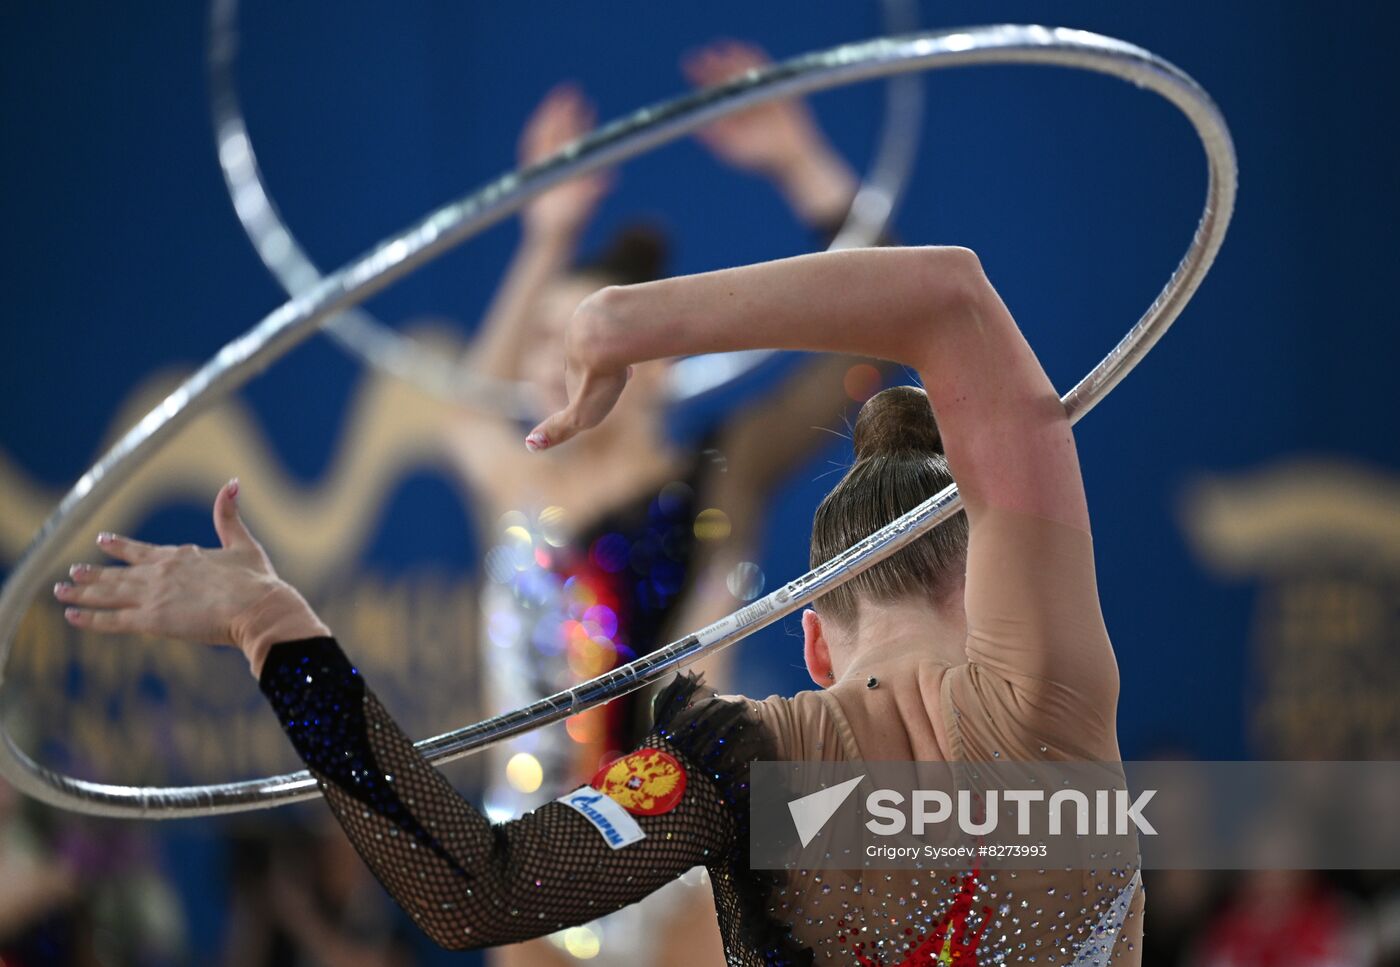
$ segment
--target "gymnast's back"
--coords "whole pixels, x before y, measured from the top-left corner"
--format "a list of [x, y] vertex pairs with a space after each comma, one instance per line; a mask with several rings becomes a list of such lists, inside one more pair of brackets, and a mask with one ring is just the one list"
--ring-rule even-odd
[[[968, 594], [988, 588], [990, 600], [968, 603], [981, 620], [968, 630], [966, 661], [954, 664], [931, 656], [874, 663], [822, 690], [744, 702], [765, 733], [775, 760], [822, 762], [1119, 762], [1115, 733], [1116, 673], [1094, 587], [1092, 544], [1088, 534], [1065, 524], [1012, 512], [980, 516], [969, 547]], [[867, 965], [1139, 963], [1144, 899], [1133, 862], [1097, 870], [1017, 869], [948, 871], [818, 870], [782, 875], [771, 888], [770, 912], [783, 915], [796, 941], [822, 961]], [[1063, 661], [1066, 672], [1038, 681], [1016, 670], [1015, 659], [1050, 646]], [[1000, 589], [1048, 582], [1042, 595], [1005, 595]]]

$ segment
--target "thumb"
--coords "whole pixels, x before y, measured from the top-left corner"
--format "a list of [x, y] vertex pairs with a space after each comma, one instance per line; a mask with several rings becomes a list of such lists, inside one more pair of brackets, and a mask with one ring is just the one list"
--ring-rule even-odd
[[532, 452], [538, 452], [566, 441], [576, 433], [576, 422], [568, 409], [554, 413], [536, 426], [527, 436], [525, 440], [526, 448]]
[[628, 366], [620, 374], [594, 375], [585, 378], [576, 396], [566, 408], [551, 415], [527, 435], [525, 445], [532, 453], [561, 444], [581, 432], [596, 426], [608, 415], [618, 400], [626, 384], [633, 374], [633, 366]]
[[233, 478], [220, 490], [214, 505], [213, 516], [214, 527], [223, 547], [227, 549], [261, 548], [242, 520], [237, 505], [237, 497], [239, 490], [239, 482], [237, 478]]

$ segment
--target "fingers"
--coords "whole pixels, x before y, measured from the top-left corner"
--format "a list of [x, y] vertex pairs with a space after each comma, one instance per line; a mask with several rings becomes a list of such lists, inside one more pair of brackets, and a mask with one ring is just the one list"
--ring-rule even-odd
[[89, 584], [101, 579], [105, 573], [113, 569], [85, 563], [79, 563], [71, 566], [68, 573], [75, 584]]
[[581, 96], [570, 121], [570, 127], [567, 140], [573, 140], [584, 135], [596, 126], [596, 109], [592, 102]]
[[564, 144], [580, 136], [592, 128], [595, 122], [595, 108], [576, 85], [569, 84], [559, 87], [550, 98], [550, 108], [544, 133], [550, 150], [556, 150]]
[[143, 631], [142, 613], [138, 609], [130, 608], [115, 610], [93, 610], [71, 606], [64, 609], [64, 616], [70, 625], [81, 629], [109, 633], [138, 633]]
[[712, 47], [707, 47], [685, 57], [681, 64], [682, 72], [693, 85], [700, 87], [709, 86], [725, 79], [725, 75], [719, 69]]
[[526, 437], [525, 444], [528, 451], [537, 452], [563, 443], [588, 427], [581, 424], [576, 405], [572, 404], [563, 410], [556, 412], [541, 423]]
[[559, 414], [555, 414], [536, 427], [525, 439], [525, 446], [531, 453], [541, 451], [561, 442], [562, 430], [558, 424]]
[[130, 568], [88, 568], [80, 583], [57, 583], [53, 590], [54, 596], [63, 603], [91, 608], [118, 608], [133, 607], [141, 603], [143, 596], [143, 586], [140, 579], [143, 575], [144, 567], [139, 566]]
[[240, 486], [238, 478], [233, 478], [218, 492], [213, 509], [213, 523], [222, 546], [227, 549], [250, 549], [261, 547], [242, 520], [238, 509], [237, 498]]
[[528, 121], [521, 138], [520, 153], [522, 161], [529, 163], [537, 162], [589, 131], [595, 125], [595, 109], [578, 87], [570, 82], [557, 86], [549, 92]]
[[169, 548], [146, 543], [141, 541], [105, 532], [98, 535], [97, 544], [107, 555], [130, 564], [139, 564], [148, 563], [158, 560], [169, 552]]
[[527, 435], [525, 443], [528, 450], [536, 452], [562, 444], [584, 430], [597, 426], [606, 417], [618, 400], [632, 372], [630, 365], [623, 373], [603, 376], [593, 375], [584, 380], [576, 396], [566, 408], [550, 416]]
[[546, 95], [536, 112], [536, 116], [542, 119], [557, 123], [575, 114], [582, 108], [587, 106], [587, 100], [578, 84], [572, 81], [563, 81], [553, 87]]
[[730, 79], [743, 72], [770, 64], [770, 59], [762, 49], [754, 45], [732, 40], [714, 42], [694, 52], [682, 61], [682, 71], [692, 83], [701, 86], [713, 85]]

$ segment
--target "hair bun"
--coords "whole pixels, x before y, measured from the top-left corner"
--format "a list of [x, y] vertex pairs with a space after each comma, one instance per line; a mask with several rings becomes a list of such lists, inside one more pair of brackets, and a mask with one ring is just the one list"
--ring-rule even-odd
[[646, 223], [632, 223], [618, 230], [598, 257], [579, 266], [579, 271], [601, 275], [620, 284], [632, 284], [653, 281], [664, 276], [669, 252], [665, 235], [659, 228]]
[[915, 454], [927, 456], [943, 453], [941, 435], [924, 389], [912, 386], [897, 386], [883, 390], [872, 397], [861, 407], [854, 429], [855, 456], [858, 461], [873, 457], [900, 454]]

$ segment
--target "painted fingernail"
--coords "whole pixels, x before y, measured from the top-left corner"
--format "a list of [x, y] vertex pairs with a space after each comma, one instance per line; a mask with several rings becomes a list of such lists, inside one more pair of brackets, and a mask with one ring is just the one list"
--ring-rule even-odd
[[53, 594], [57, 597], [61, 597], [69, 585], [64, 582], [57, 582], [53, 588]]
[[79, 563], [71, 566], [69, 570], [70, 576], [76, 578], [80, 576], [88, 574], [91, 570], [91, 566], [87, 564]]
[[236, 498], [239, 492], [240, 484], [239, 478], [233, 476], [227, 484], [228, 495], [232, 498]]
[[549, 444], [547, 437], [541, 432], [536, 431], [528, 435], [525, 441], [526, 448], [532, 452], [537, 452], [546, 448]]
[[64, 609], [64, 617], [70, 621], [76, 621], [81, 615], [81, 609], [74, 607], [69, 607]]
[[100, 532], [97, 537], [97, 544], [105, 544], [110, 543], [115, 540], [115, 534], [108, 532]]

